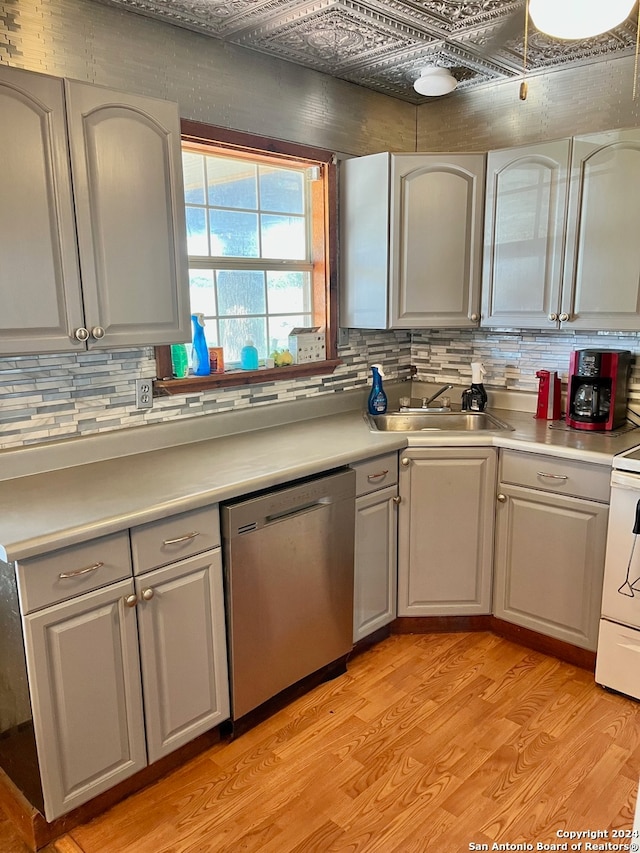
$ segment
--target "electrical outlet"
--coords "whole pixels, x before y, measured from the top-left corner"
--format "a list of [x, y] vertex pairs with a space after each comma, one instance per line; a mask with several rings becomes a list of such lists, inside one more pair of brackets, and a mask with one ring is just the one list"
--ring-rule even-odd
[[136, 379], [135, 385], [136, 389], [136, 407], [139, 409], [144, 409], [151, 408], [153, 404], [153, 388], [151, 379]]

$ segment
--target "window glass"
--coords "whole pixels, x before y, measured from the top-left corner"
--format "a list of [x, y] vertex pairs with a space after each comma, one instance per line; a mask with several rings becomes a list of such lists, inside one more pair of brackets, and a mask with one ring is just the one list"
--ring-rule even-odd
[[[261, 364], [275, 350], [288, 348], [288, 335], [293, 328], [324, 324], [324, 314], [319, 324], [314, 299], [314, 272], [316, 260], [312, 255], [308, 235], [312, 233], [313, 210], [307, 177], [308, 161], [291, 166], [268, 162], [268, 155], [245, 159], [218, 149], [210, 154], [199, 147], [196, 151], [185, 142], [183, 155], [190, 278], [191, 311], [202, 313], [205, 319], [205, 336], [209, 346], [223, 346], [226, 369], [239, 366], [241, 348], [251, 339], [257, 348]], [[324, 258], [322, 254], [319, 269], [324, 276]]]

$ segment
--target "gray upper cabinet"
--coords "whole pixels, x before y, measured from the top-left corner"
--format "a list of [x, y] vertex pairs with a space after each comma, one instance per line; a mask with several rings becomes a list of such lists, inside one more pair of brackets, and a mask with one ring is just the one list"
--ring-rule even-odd
[[635, 232], [640, 216], [640, 194], [632, 189], [640, 185], [640, 129], [606, 132], [488, 153], [482, 297], [482, 326], [578, 330], [637, 331], [640, 327], [640, 245]]
[[476, 327], [479, 319], [485, 154], [396, 154], [382, 153], [344, 161], [341, 168], [341, 291], [340, 324], [347, 327], [380, 329], [392, 328]]
[[85, 347], [70, 334], [84, 325], [66, 132], [63, 80], [8, 67], [0, 67], [0, 160], [2, 164], [3, 202], [0, 206], [0, 232], [3, 236], [0, 254], [0, 353], [53, 352]]
[[568, 317], [570, 329], [640, 330], [640, 244], [637, 231], [640, 214], [640, 129], [630, 129], [574, 137], [573, 143], [562, 304], [562, 313]]
[[571, 140], [565, 139], [522, 147], [488, 152], [482, 294], [482, 325], [486, 327], [558, 328], [560, 310], [564, 237], [566, 216]]
[[175, 104], [151, 98], [132, 96], [95, 86], [4, 67], [0, 71], [0, 111], [10, 119], [1, 124], [0, 143], [6, 198], [12, 200], [0, 213], [1, 233], [13, 235], [3, 243], [0, 287], [12, 300], [4, 299], [0, 322], [0, 354], [34, 353], [170, 343], [189, 338], [189, 306], [179, 116]]

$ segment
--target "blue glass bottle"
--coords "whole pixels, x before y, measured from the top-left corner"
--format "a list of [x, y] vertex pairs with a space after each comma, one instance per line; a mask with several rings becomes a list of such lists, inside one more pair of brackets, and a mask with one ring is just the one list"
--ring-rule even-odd
[[255, 346], [253, 340], [249, 339], [241, 351], [241, 369], [246, 370], [257, 370], [259, 366], [259, 360], [257, 348]]
[[204, 315], [201, 313], [195, 313], [191, 315], [193, 326], [193, 345], [192, 352], [193, 374], [197, 376], [204, 376], [210, 374], [210, 365], [208, 348], [204, 332]]
[[382, 378], [384, 375], [382, 368], [379, 364], [371, 365], [372, 374], [373, 378], [371, 391], [368, 400], [368, 410], [370, 414], [374, 415], [385, 414], [387, 407], [387, 398], [382, 383]]

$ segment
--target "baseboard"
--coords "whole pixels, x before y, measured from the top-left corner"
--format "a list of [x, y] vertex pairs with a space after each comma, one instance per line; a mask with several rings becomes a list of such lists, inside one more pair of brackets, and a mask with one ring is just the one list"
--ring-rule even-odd
[[28, 802], [24, 796], [0, 767], [0, 807], [7, 816], [24, 842], [32, 851], [36, 851], [78, 826], [96, 817], [130, 795], [155, 782], [220, 741], [221, 737], [219, 728], [215, 728], [140, 771], [107, 791], [52, 822], [47, 822], [44, 816]]
[[595, 673], [596, 653], [503, 620], [491, 615], [472, 616], [397, 617], [390, 627], [392, 634], [421, 634], [451, 632], [491, 631], [497, 635], [531, 649], [557, 658], [565, 662]]

